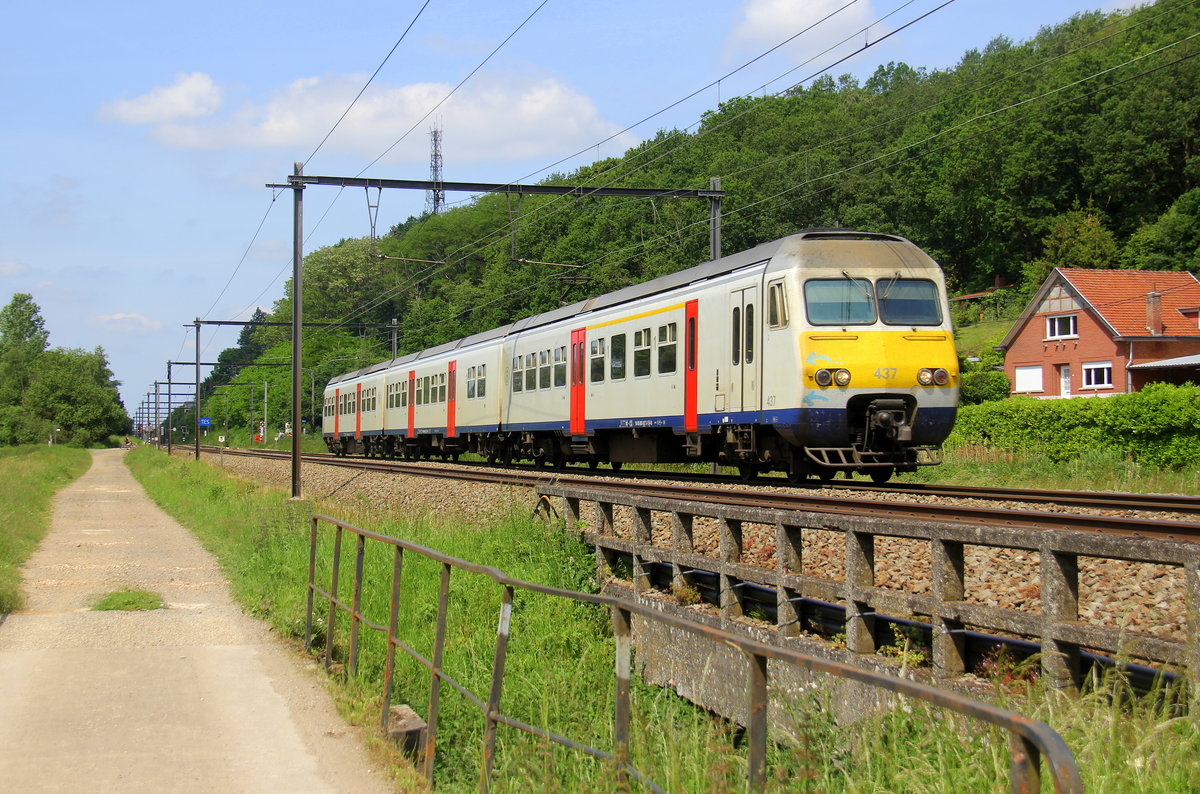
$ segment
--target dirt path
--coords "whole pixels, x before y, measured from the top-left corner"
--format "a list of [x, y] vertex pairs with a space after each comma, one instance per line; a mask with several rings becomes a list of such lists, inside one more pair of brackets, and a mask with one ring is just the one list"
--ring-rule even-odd
[[[338, 717], [326, 693], [303, 661], [273, 641], [264, 625], [244, 615], [231, 599], [217, 563], [190, 534], [153, 504], [125, 467], [119, 450], [94, 452], [92, 469], [56, 497], [51, 530], [24, 570], [27, 610], [10, 615], [0, 627], [0, 785], [8, 791], [232, 792], [383, 792], [392, 790], [368, 760], [357, 734]], [[87, 608], [95, 597], [124, 587], [144, 588], [160, 593], [170, 608], [149, 612], [94, 612]]]

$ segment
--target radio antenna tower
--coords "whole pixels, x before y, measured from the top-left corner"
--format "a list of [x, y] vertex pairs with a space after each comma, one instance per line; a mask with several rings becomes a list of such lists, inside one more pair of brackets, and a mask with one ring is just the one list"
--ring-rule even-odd
[[445, 190], [439, 187], [443, 180], [441, 143], [442, 129], [435, 127], [430, 130], [431, 142], [430, 179], [436, 186], [427, 192], [426, 205], [427, 213], [435, 215], [440, 213], [445, 204]]

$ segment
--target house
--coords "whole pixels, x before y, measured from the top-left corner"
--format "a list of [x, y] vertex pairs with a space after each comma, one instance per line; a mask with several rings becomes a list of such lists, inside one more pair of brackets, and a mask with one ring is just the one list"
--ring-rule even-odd
[[1104, 270], [1055, 268], [997, 348], [1005, 353], [1004, 369], [1014, 393], [1042, 397], [1101, 396], [1137, 390], [1148, 382], [1200, 383], [1200, 281], [1189, 272], [1172, 271]]

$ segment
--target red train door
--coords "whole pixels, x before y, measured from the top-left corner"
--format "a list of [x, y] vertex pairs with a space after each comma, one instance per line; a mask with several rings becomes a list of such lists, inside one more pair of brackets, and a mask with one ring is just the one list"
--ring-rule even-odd
[[362, 436], [361, 425], [361, 421], [362, 415], [361, 411], [362, 403], [362, 384], [361, 382], [356, 385], [355, 420], [355, 439], [360, 440]]
[[407, 383], [408, 395], [407, 438], [415, 438], [415, 371], [409, 371], [408, 384]]
[[570, 386], [570, 433], [574, 436], [586, 435], [585, 405], [586, 389], [586, 329], [582, 328], [571, 331]]
[[455, 398], [456, 390], [456, 361], [451, 361], [448, 366], [447, 383], [448, 392], [447, 399], [447, 418], [446, 437], [454, 437], [457, 435], [456, 430], [456, 402]]
[[698, 432], [697, 390], [698, 336], [698, 300], [691, 300], [685, 304], [685, 361], [684, 424], [685, 432]]

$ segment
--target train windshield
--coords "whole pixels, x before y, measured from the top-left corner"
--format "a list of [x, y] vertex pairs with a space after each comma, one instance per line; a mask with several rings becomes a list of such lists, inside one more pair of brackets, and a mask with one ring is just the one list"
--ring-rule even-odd
[[880, 279], [877, 284], [879, 312], [883, 322], [892, 325], [922, 326], [927, 325], [940, 325], [942, 320], [938, 292], [934, 283], [924, 279], [894, 279]]
[[813, 325], [864, 325], [874, 323], [876, 319], [874, 291], [871, 282], [863, 279], [856, 279], [848, 276], [840, 279], [811, 279], [804, 284], [805, 305], [809, 323]]

